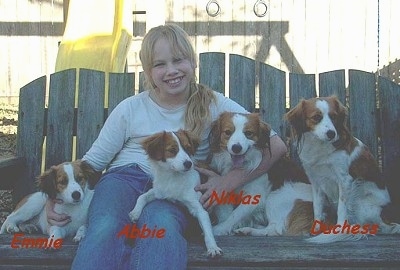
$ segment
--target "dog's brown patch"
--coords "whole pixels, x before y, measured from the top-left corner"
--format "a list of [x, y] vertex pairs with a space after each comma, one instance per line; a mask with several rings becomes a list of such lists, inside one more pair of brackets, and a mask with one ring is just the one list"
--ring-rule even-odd
[[[159, 161], [164, 161], [168, 158], [175, 157], [179, 151], [179, 147], [178, 143], [172, 133], [163, 131], [163, 132], [157, 133], [145, 139], [141, 144], [144, 149], [151, 159]], [[183, 148], [189, 155], [193, 155], [197, 149], [199, 142], [198, 137], [194, 135], [187, 131], [179, 130], [175, 134], [178, 138], [179, 142]]]
[[367, 147], [364, 147], [359, 157], [352, 162], [350, 166], [349, 171], [350, 175], [355, 179], [366, 180], [374, 182], [381, 189], [385, 188], [385, 184], [382, 177], [378, 164]]
[[194, 155], [200, 143], [200, 139], [192, 133], [181, 129], [175, 133], [179, 140], [181, 145], [188, 154], [192, 156], [193, 155]]
[[288, 216], [287, 224], [287, 235], [307, 235], [310, 233], [311, 229], [314, 219], [313, 210], [313, 206], [312, 202], [308, 201], [304, 201], [299, 199], [297, 199], [292, 210], [291, 211]]

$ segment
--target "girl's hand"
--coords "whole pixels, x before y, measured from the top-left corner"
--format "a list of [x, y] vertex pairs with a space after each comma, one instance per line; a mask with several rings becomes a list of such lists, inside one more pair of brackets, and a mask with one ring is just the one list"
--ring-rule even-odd
[[58, 226], [60, 227], [64, 226], [70, 222], [71, 222], [71, 217], [65, 214], [58, 214], [58, 213], [54, 211], [54, 206], [57, 201], [55, 200], [48, 199], [45, 206], [45, 210], [47, 215], [47, 221], [50, 225], [54, 226]]
[[196, 167], [196, 170], [200, 173], [208, 177], [208, 181], [195, 187], [195, 191], [199, 191], [203, 193], [200, 199], [200, 202], [207, 211], [209, 211], [217, 204], [215, 199], [213, 202], [210, 202], [210, 199], [213, 193], [218, 195], [219, 197], [222, 196], [223, 192], [227, 193], [237, 188], [233, 185], [236, 181], [233, 181], [227, 177], [221, 176], [213, 171], [203, 168]]

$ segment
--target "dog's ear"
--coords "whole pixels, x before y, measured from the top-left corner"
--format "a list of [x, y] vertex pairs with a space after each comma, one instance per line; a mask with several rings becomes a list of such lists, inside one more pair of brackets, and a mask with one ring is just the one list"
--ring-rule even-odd
[[327, 98], [329, 103], [333, 104], [333, 107], [337, 115], [336, 116], [336, 126], [340, 126], [347, 127], [347, 121], [348, 111], [347, 109], [340, 101], [336, 96], [331, 96]]
[[144, 149], [150, 158], [154, 160], [160, 160], [165, 161], [165, 155], [164, 153], [166, 136], [166, 132], [164, 131], [165, 132], [158, 133], [151, 136], [143, 140], [141, 144]]
[[335, 112], [334, 122], [335, 128], [336, 128], [339, 135], [339, 140], [334, 143], [335, 147], [336, 147], [341, 149], [346, 148], [348, 151], [350, 146], [351, 140], [351, 135], [349, 129], [347, 125], [347, 121], [348, 111], [346, 107], [342, 104], [336, 96], [331, 96], [327, 98], [327, 99], [330, 104], [332, 104], [333, 108]]
[[259, 142], [258, 140], [257, 146], [261, 147], [262, 148], [268, 148], [269, 150], [270, 155], [273, 155], [271, 154], [270, 139], [271, 129], [269, 125], [260, 119], [259, 121], [260, 121], [259, 137]]
[[190, 155], [194, 155], [200, 143], [200, 139], [196, 135], [191, 132], [184, 130], [181, 129], [175, 133], [177, 136], [180, 142], [180, 143], [186, 152]]
[[51, 168], [47, 170], [43, 173], [37, 178], [37, 185], [40, 190], [46, 194], [47, 194], [50, 199], [55, 199], [57, 194], [56, 182], [57, 172], [57, 166], [52, 166]]
[[288, 121], [292, 128], [292, 130], [296, 133], [293, 135], [300, 135], [306, 132], [304, 109], [307, 100], [301, 99], [299, 103], [293, 108], [288, 112], [286, 113], [284, 117], [286, 121]]
[[220, 143], [221, 137], [220, 139], [221, 127], [221, 118], [218, 119], [212, 122], [211, 126], [211, 130], [208, 138], [210, 147], [210, 152], [213, 153], [219, 152], [220, 147]]
[[98, 172], [93, 169], [85, 160], [78, 160], [76, 161], [79, 162], [80, 171], [81, 170], [84, 177], [87, 180], [90, 190], [91, 188], [92, 190], [99, 180], [101, 176], [101, 172]]

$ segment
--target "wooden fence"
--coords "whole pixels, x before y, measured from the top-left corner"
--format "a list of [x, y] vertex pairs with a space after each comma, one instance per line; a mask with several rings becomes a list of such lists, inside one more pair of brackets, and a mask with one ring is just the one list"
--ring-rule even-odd
[[[287, 104], [291, 107], [297, 104], [300, 98], [309, 98], [317, 95], [317, 87], [320, 96], [336, 94], [349, 109], [349, 122], [353, 134], [367, 144], [375, 156], [381, 158], [383, 167], [400, 155], [400, 87], [388, 80], [372, 73], [356, 70], [348, 70], [348, 86], [346, 86], [346, 70], [337, 70], [318, 74], [289, 74], [270, 66], [239, 55], [232, 55], [227, 56], [223, 53], [204, 53], [199, 55], [199, 81], [222, 93], [229, 89], [229, 96], [250, 111], [259, 111], [265, 121], [271, 125], [284, 138], [287, 129], [282, 117], [287, 110]], [[140, 90], [142, 90], [142, 76], [133, 73], [107, 74], [97, 71], [81, 69], [77, 72], [72, 69], [55, 73], [50, 76], [48, 99], [49, 106], [45, 110], [46, 77], [44, 76], [28, 84], [21, 89], [20, 98], [17, 156], [25, 157], [30, 169], [29, 175], [39, 175], [43, 165], [38, 163], [38, 157], [44, 156], [45, 168], [75, 157], [80, 158], [88, 149], [97, 136], [106, 117], [121, 100], [134, 93], [135, 79], [139, 79]], [[48, 137], [43, 155], [43, 136], [51, 133]], [[229, 60], [228, 74], [224, 72]], [[317, 75], [319, 86], [315, 85]], [[73, 136], [77, 138], [75, 144]], [[256, 95], [258, 100], [256, 107]]]

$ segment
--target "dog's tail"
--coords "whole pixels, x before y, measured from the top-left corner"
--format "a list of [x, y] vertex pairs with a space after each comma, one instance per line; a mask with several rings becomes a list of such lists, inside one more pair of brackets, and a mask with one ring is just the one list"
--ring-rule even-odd
[[357, 241], [368, 238], [368, 234], [349, 234], [345, 233], [335, 234], [324, 234], [322, 233], [318, 235], [310, 238], [308, 238], [304, 241], [310, 242], [308, 243], [324, 244], [336, 242], [345, 241]]

